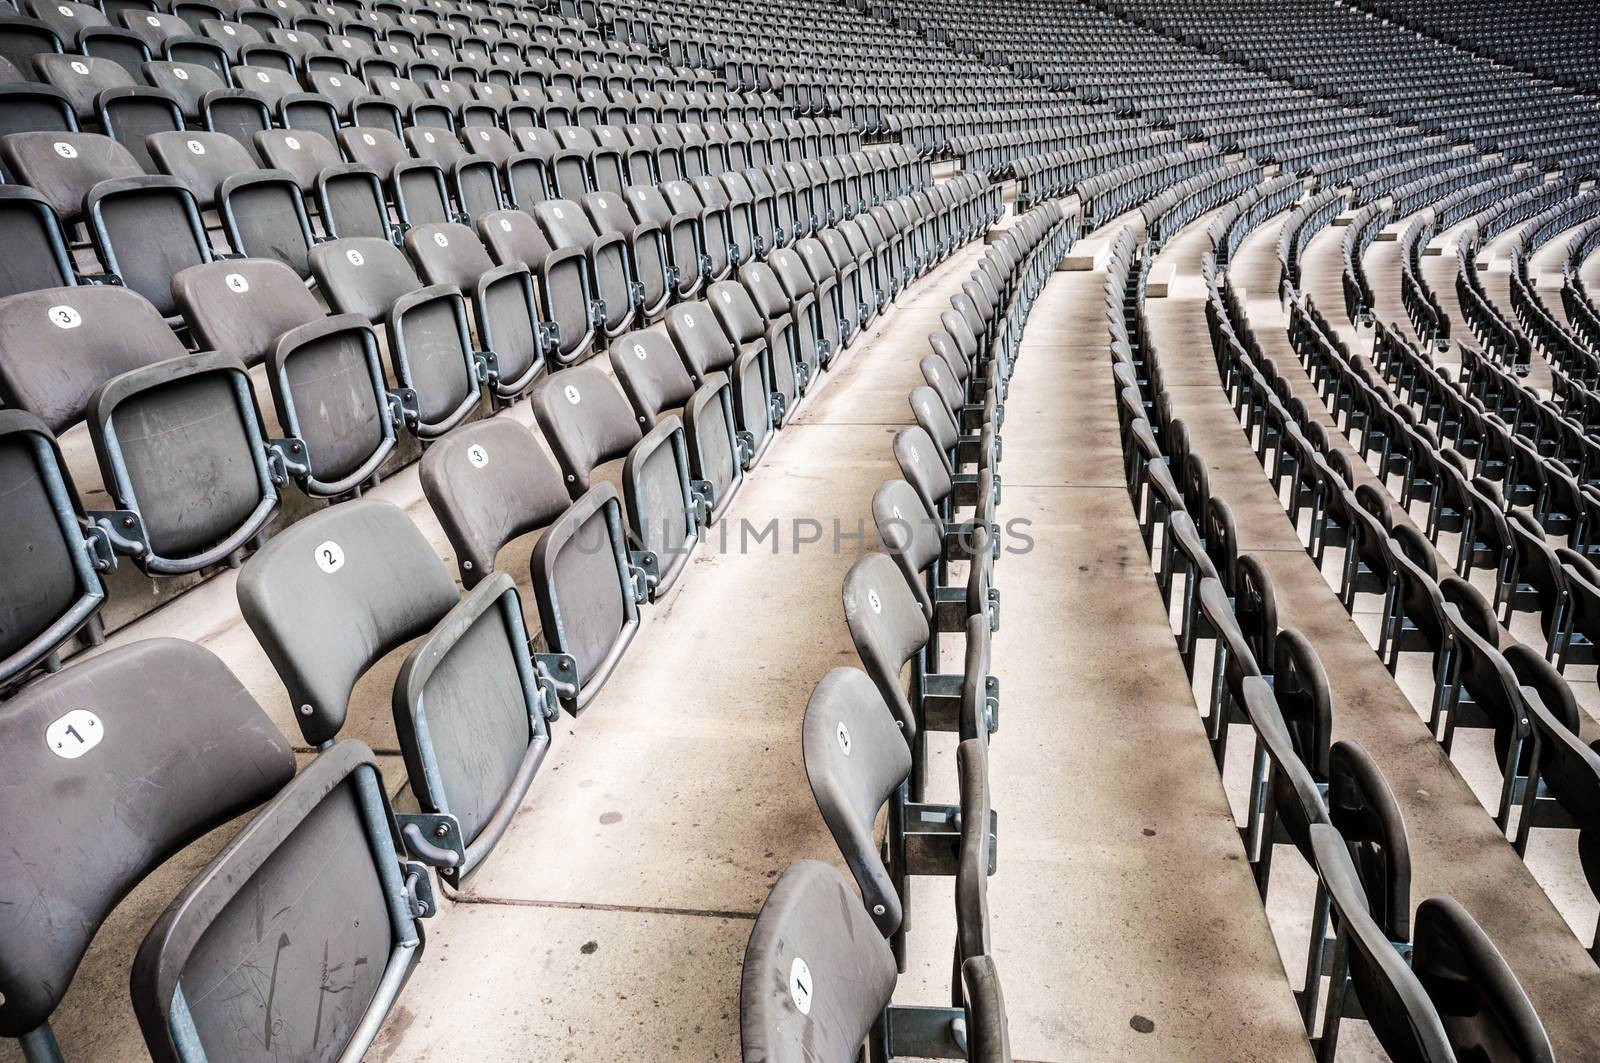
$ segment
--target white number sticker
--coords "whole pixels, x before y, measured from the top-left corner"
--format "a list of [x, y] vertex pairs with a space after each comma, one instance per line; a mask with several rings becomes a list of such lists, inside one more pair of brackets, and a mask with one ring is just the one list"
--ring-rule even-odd
[[635, 344], [633, 347], [633, 352], [640, 361], [647, 360], [647, 350], [640, 344]]
[[370, 134], [362, 134], [363, 141], [369, 146], [375, 146], [376, 142], [375, 138]]
[[46, 311], [51, 323], [62, 329], [72, 329], [77, 327], [82, 323], [81, 315], [73, 307], [65, 305], [52, 306]]
[[502, 218], [499, 222], [500, 228], [505, 232], [512, 232], [512, 223], [507, 219]]
[[225, 276], [224, 281], [227, 288], [236, 293], [241, 294], [245, 293], [249, 291], [249, 284], [246, 278], [242, 274], [236, 273], [231, 273]]
[[437, 246], [443, 248], [448, 246], [448, 238], [443, 232], [434, 232], [433, 239]]
[[836, 735], [838, 742], [843, 754], [847, 757], [851, 755], [851, 736], [844, 722], [840, 721], [837, 725]]
[[346, 253], [347, 260], [353, 265], [358, 267], [364, 265], [364, 257], [357, 249], [349, 249]]
[[96, 714], [86, 709], [74, 709], [53, 721], [46, 728], [46, 743], [52, 753], [64, 759], [76, 759], [98, 745], [104, 734], [104, 728]]
[[568, 402], [573, 405], [579, 404], [581, 400], [581, 396], [578, 390], [574, 385], [565, 385], [564, 394]]
[[202, 156], [206, 154], [206, 149], [203, 143], [194, 139], [190, 139], [186, 141], [186, 147], [193, 155]]
[[813, 993], [813, 982], [812, 975], [806, 962], [801, 957], [795, 957], [791, 966], [789, 981], [789, 988], [793, 1002], [802, 1015], [808, 1015], [811, 1009]]
[[283, 138], [286, 146], [295, 151], [300, 150], [301, 146], [300, 141], [296, 138], [291, 136]]
[[262, 83], [269, 83], [271, 79], [268, 73], [264, 71], [260, 71], [255, 74], [257, 80]]
[[185, 81], [189, 79], [189, 73], [180, 67], [174, 67], [171, 72], [175, 78], [181, 81]]
[[79, 61], [74, 61], [70, 63], [71, 69], [76, 73], [82, 76], [87, 76], [89, 73], [89, 69], [86, 63]]
[[868, 602], [875, 614], [881, 614], [882, 610], [882, 603], [880, 598], [875, 590], [869, 588], [868, 597]]
[[315, 562], [322, 571], [329, 574], [337, 572], [345, 562], [345, 556], [340, 544], [330, 540], [322, 543], [315, 548]]
[[488, 464], [489, 458], [486, 449], [480, 444], [473, 444], [466, 450], [466, 455], [470, 464], [476, 468], [483, 468]]

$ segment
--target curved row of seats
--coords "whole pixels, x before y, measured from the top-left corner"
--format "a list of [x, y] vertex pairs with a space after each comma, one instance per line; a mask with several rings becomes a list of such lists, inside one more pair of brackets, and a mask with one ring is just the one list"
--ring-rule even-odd
[[[423, 442], [440, 437], [484, 406], [515, 402], [541, 375], [622, 340], [629, 330], [662, 320], [697, 379], [727, 370], [742, 454], [755, 456], [825, 362], [880, 311], [909, 280], [988, 224], [999, 205], [995, 192], [968, 178], [929, 187], [913, 166], [890, 155], [855, 192], [873, 198], [831, 226], [808, 212], [768, 216], [734, 227], [726, 211], [676, 216], [682, 235], [622, 219], [598, 233], [591, 221], [622, 210], [619, 197], [593, 192], [582, 205], [559, 199], [483, 215], [474, 230], [450, 221], [413, 227], [400, 248], [380, 237], [345, 237], [310, 246], [306, 262], [332, 317], [288, 265], [271, 259], [227, 259], [184, 267], [171, 279], [172, 300], [200, 352], [188, 353], [153, 305], [125, 286], [48, 287], [0, 300], [0, 330], [9, 338], [0, 376], [18, 446], [32, 449], [41, 515], [34, 534], [57, 563], [26, 579], [39, 598], [20, 603], [4, 673], [15, 678], [50, 656], [104, 599], [100, 575], [126, 554], [152, 575], [197, 571], [227, 560], [268, 528], [290, 481], [311, 497], [342, 497], [370, 483], [408, 436]], [[84, 515], [50, 436], [86, 419], [113, 511]], [[672, 268], [674, 235], [683, 254], [718, 263], [685, 292]], [[265, 363], [273, 400], [274, 428], [259, 412], [247, 368]], [[696, 457], [693, 472], [726, 490], [731, 473]], [[193, 423], [160, 411], [208, 406], [220, 416]], [[127, 217], [138, 231], [163, 221], [135, 204]], [[771, 217], [788, 223], [780, 237]], [[197, 490], [209, 504], [195, 511]]]
[[[672, 309], [665, 322], [618, 336], [599, 359], [539, 376], [529, 392], [537, 433], [507, 415], [465, 421], [442, 433], [421, 457], [421, 489], [454, 550], [461, 587], [402, 509], [374, 498], [338, 502], [279, 531], [244, 562], [237, 584], [238, 608], [289, 695], [304, 742], [320, 752], [297, 773], [289, 744], [224, 665], [204, 647], [173, 639], [142, 640], [110, 649], [21, 686], [0, 713], [9, 748], [36, 750], [11, 775], [23, 802], [6, 820], [6, 848], [24, 857], [43, 906], [6, 906], [10, 947], [0, 965], [0, 1031], [36, 1054], [55, 1050], [48, 1021], [99, 925], [134, 884], [206, 830], [259, 804], [261, 808], [152, 926], [133, 965], [133, 1003], [153, 1058], [234, 1057], [266, 1014], [306, 1014], [329, 985], [328, 956], [342, 957], [339, 1006], [321, 1020], [274, 1029], [272, 1050], [293, 1059], [333, 1051], [354, 1058], [370, 1043], [424, 949], [420, 923], [437, 909], [432, 875], [456, 887], [491, 855], [544, 761], [559, 714], [584, 712], [629, 646], [644, 607], [681, 577], [707, 523], [719, 514], [854, 331], [831, 346], [815, 327], [842, 325], [836, 274], [787, 296], [769, 256]], [[136, 431], [102, 433], [128, 453], [146, 428], [176, 432], [198, 448], [217, 442], [188, 435], [213, 388], [248, 397], [249, 384], [236, 357], [185, 355], [109, 379], [92, 404], [148, 391]], [[908, 285], [991, 225], [995, 197], [974, 185], [970, 195], [926, 216], [884, 255], [853, 263], [844, 283], [876, 317]], [[361, 740], [343, 737], [352, 693], [379, 661], [403, 646], [407, 656], [392, 680], [395, 727], [407, 776], [408, 810], [392, 810], [376, 757]], [[272, 355], [324, 345], [307, 373], [288, 372], [285, 383], [339, 379], [338, 356], [375, 359], [370, 318], [352, 312], [289, 328]], [[4, 456], [36, 465], [27, 487], [60, 513], [71, 504], [47, 429], [29, 413], [5, 410]], [[273, 310], [271, 267], [303, 298], [307, 291], [282, 265], [243, 260], [219, 265], [248, 272], [236, 313]], [[508, 541], [539, 533], [530, 563], [537, 612], [525, 608], [512, 577], [496, 561]], [[318, 247], [358, 273], [402, 252], [377, 240]], [[68, 792], [53, 781], [79, 756], [96, 767], [95, 785]], [[97, 843], [73, 859], [61, 856], [59, 831], [93, 831]], [[275, 970], [276, 1003], [246, 991], [254, 970]], [[86, 309], [79, 325], [112, 347], [119, 330]], [[108, 804], [127, 806], [113, 826], [92, 827]], [[325, 396], [330, 428], [342, 423], [343, 402]], [[135, 294], [104, 286], [83, 291], [137, 301]], [[131, 476], [149, 474], [154, 464], [122, 459]], [[146, 305], [147, 330], [172, 334]], [[8, 568], [7, 588], [35, 576]], [[325, 273], [323, 287], [338, 289], [349, 277]], [[185, 453], [168, 439], [159, 457]], [[996, 274], [974, 275], [975, 294]], [[466, 240], [470, 229], [434, 229]]]
[[[1129, 491], [1164, 599], [1174, 610], [1179, 649], [1191, 678], [1199, 678], [1200, 642], [1214, 641], [1210, 683], [1198, 697], [1219, 771], [1225, 770], [1231, 725], [1247, 726], [1256, 745], [1241, 833], [1264, 900], [1277, 845], [1292, 845], [1318, 875], [1300, 1014], [1320, 1059], [1333, 1059], [1343, 1023], [1364, 1017], [1391, 1058], [1452, 1059], [1490, 1043], [1497, 1047], [1487, 1058], [1554, 1059], [1542, 1025], [1505, 962], [1470, 914], [1450, 897], [1426, 899], [1411, 915], [1411, 864], [1404, 822], [1384, 776], [1358, 743], [1331, 741], [1333, 704], [1328, 679], [1311, 641], [1294, 629], [1279, 629], [1271, 576], [1260, 558], [1238, 550], [1238, 531], [1228, 502], [1210, 491], [1207, 464], [1191, 445], [1184, 421], [1171, 415], [1158, 356], [1145, 326], [1141, 290], [1150, 265], [1130, 230], [1123, 230], [1107, 268], [1106, 303]], [[1279, 400], [1247, 353], [1216, 275], [1208, 266], [1207, 316], [1217, 342], [1220, 379], [1269, 475], [1296, 467], [1275, 458], [1292, 418], [1275, 423], [1254, 411]], [[1332, 976], [1325, 1003], [1319, 990], [1324, 972]], [[1345, 508], [1362, 508], [1347, 487]]]
[[[1006, 1017], [990, 946], [986, 880], [994, 871], [998, 818], [989, 801], [988, 742], [998, 726], [999, 682], [989, 671], [991, 636], [999, 627], [999, 592], [992, 574], [1000, 552], [998, 471], [1003, 403], [1028, 313], [1073, 237], [1072, 223], [1053, 202], [1020, 215], [990, 248], [945, 312], [921, 367], [926, 382], [907, 397], [918, 424], [897, 432], [892, 445], [903, 478], [886, 482], [873, 494], [873, 516], [885, 553], [867, 553], [850, 568], [843, 585], [844, 613], [863, 669], [836, 667], [818, 683], [806, 707], [801, 744], [812, 793], [861, 895], [858, 899], [840, 874], [819, 861], [796, 861], [779, 877], [755, 922], [744, 959], [740, 1013], [746, 1063], [853, 1058], [866, 1040], [874, 1059], [933, 1057], [1011, 1063]], [[898, 971], [905, 970], [912, 876], [954, 877], [956, 922], [950, 1008], [890, 1005]], [[931, 731], [956, 732], [959, 804], [927, 803]], [[961, 672], [941, 674], [941, 635], [963, 636]], [[880, 847], [874, 825], [887, 808], [887, 827]]]

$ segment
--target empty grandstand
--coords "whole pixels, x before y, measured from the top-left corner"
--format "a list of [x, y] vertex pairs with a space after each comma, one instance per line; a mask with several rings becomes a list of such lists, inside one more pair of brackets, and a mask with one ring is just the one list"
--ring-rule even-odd
[[1065, 1063], [1069, 1061], [1600, 1061], [1600, 176], [1600, 8], [1570, 0], [725, 0], [8, 0], [0, 9], [0, 1063], [393, 1060]]

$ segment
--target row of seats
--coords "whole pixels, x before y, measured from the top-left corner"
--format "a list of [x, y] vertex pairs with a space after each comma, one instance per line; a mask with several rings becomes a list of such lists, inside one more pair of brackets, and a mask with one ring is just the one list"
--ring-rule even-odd
[[[552, 253], [534, 216], [508, 210], [480, 219], [478, 234], [454, 222], [412, 230], [406, 253], [382, 239], [341, 239], [313, 247], [310, 260], [331, 317], [288, 267], [270, 260], [230, 260], [184, 269], [174, 283], [205, 351], [187, 353], [154, 307], [133, 292], [116, 286], [54, 288], [0, 299], [0, 326], [7, 352], [37, 352], [0, 363], [20, 490], [7, 499], [6, 526], [24, 529], [37, 554], [14, 556], [7, 584], [31, 589], [12, 608], [3, 674], [13, 680], [54, 661], [57, 649], [105, 600], [104, 574], [122, 554], [155, 576], [198, 571], [234, 558], [267, 530], [291, 482], [312, 497], [344, 498], [374, 479], [407, 436], [424, 442], [445, 436], [486, 404], [561, 392], [562, 343], [600, 346], [606, 319], [590, 315], [590, 276], [628, 308], [625, 248], [614, 237], [598, 262], [574, 246]], [[721, 394], [703, 395], [682, 426], [653, 440], [677, 455], [682, 502], [675, 527], [720, 511], [742, 468], [753, 463], [828, 362], [912, 280], [990, 224], [1000, 204], [984, 185], [959, 180], [890, 200], [905, 225], [868, 243], [855, 221], [840, 222], [708, 285], [700, 298], [675, 301], [642, 344], [644, 321], [624, 314], [605, 343], [614, 362], [654, 348], [661, 362], [681, 364], [697, 388], [723, 373]], [[568, 435], [571, 484], [612, 451], [625, 452], [645, 433], [619, 393], [608, 403], [537, 401]], [[113, 510], [84, 513], [52, 435], [86, 418]], [[682, 385], [646, 384], [642, 366], [632, 398], [647, 428]], [[272, 433], [259, 409], [246, 361], [266, 363], [276, 423]], [[655, 556], [671, 538], [652, 518], [632, 523]], [[598, 436], [582, 416], [598, 406], [611, 421]], [[641, 577], [652, 586], [675, 568], [664, 561]], [[541, 204], [552, 223], [562, 222], [562, 203]], [[526, 262], [539, 262], [539, 295]]]
[[[872, 1058], [952, 1058], [1008, 1063], [1011, 1058], [1003, 998], [989, 946], [987, 879], [994, 872], [998, 817], [990, 802], [988, 744], [998, 725], [999, 683], [990, 672], [990, 644], [1001, 614], [993, 574], [1000, 543], [996, 515], [1003, 402], [1028, 313], [1073, 238], [1072, 224], [1054, 203], [1021, 214], [989, 249], [942, 317], [922, 369], [926, 382], [907, 396], [917, 424], [897, 432], [892, 446], [902, 476], [877, 488], [871, 508], [884, 553], [868, 553], [853, 564], [842, 585], [845, 617], [863, 667], [835, 667], [815, 686], [802, 723], [802, 751], [813, 795], [861, 895], [827, 864], [807, 860], [791, 864], [774, 886], [752, 930], [744, 961], [740, 1014], [745, 1061], [852, 1060], [867, 1041]], [[949, 1008], [891, 1006], [897, 972], [904, 972], [913, 876], [954, 877], [957, 927]], [[958, 804], [928, 804], [930, 731], [957, 732]], [[941, 635], [963, 636], [962, 672], [940, 674]], [[875, 824], [887, 808], [885, 841], [877, 844]]]
[[[1244, 319], [1224, 277], [1212, 285], [1207, 309], [1221, 378], [1293, 523], [1308, 514], [1306, 550], [1320, 565], [1329, 545], [1344, 550], [1336, 581], [1340, 601], [1353, 613], [1359, 593], [1382, 596], [1377, 653], [1393, 674], [1403, 651], [1428, 653], [1434, 681], [1425, 710], [1430, 730], [1449, 752], [1458, 727], [1492, 728], [1502, 781], [1494, 817], [1502, 832], [1509, 829], [1513, 809], [1520, 809], [1515, 841], [1520, 854], [1535, 827], [1589, 829], [1600, 787], [1600, 759], [1578, 739], [1579, 708], [1559, 669], [1565, 666], [1553, 631], [1543, 652], [1514, 642], [1501, 628], [1515, 610], [1541, 608], [1548, 570], [1562, 570], [1535, 513], [1511, 507], [1493, 476], [1497, 463], [1485, 441], [1460, 432], [1445, 450], [1410, 404], [1416, 397], [1405, 386], [1422, 357], [1387, 351], [1375, 361], [1403, 398], [1391, 400], [1385, 383], [1351, 357], [1308, 300], [1292, 304], [1290, 340], [1338, 429], [1349, 435], [1357, 459], [1374, 459], [1380, 489], [1357, 484], [1348, 453], [1332, 444], [1318, 421], [1282, 385], [1276, 368], [1235, 325]], [[1442, 532], [1459, 534], [1457, 572], [1442, 569], [1435, 552]], [[1468, 580], [1475, 567], [1488, 567], [1495, 572], [1494, 592], [1486, 598]], [[1378, 323], [1380, 349], [1405, 344]], [[1593, 569], [1584, 552], [1561, 551], [1586, 573]], [[1421, 530], [1408, 519], [1414, 502], [1426, 506]], [[1552, 604], [1544, 609], [1545, 623], [1559, 622]]]
[[[455, 554], [461, 589], [410, 517], [388, 501], [347, 500], [291, 524], [245, 561], [236, 586], [240, 612], [288, 692], [303, 739], [318, 754], [297, 773], [290, 744], [211, 651], [174, 638], [130, 642], [21, 685], [0, 711], [22, 803], [1, 829], [12, 852], [31, 854], [2, 874], [39, 903], [4, 908], [11, 948], [0, 962], [0, 1031], [40, 1059], [56, 1051], [49, 1021], [96, 931], [122, 897], [169, 855], [220, 823], [260, 807], [151, 928], [132, 966], [133, 1004], [153, 1058], [234, 1058], [260, 1053], [264, 1027], [279, 1058], [357, 1057], [370, 1044], [424, 950], [421, 922], [436, 912], [434, 876], [457, 887], [491, 855], [546, 757], [560, 713], [582, 714], [630, 644], [643, 607], [679, 579], [707, 521], [721, 514], [775, 432], [857, 330], [832, 348], [813, 339], [814, 285], [790, 300], [760, 260], [657, 325], [629, 332], [608, 347], [609, 371], [596, 360], [540, 376], [530, 393], [537, 434], [505, 414], [467, 421], [446, 432], [422, 454], [420, 484]], [[975, 188], [976, 211], [966, 201], [928, 217], [930, 243], [899, 242], [893, 256], [859, 263], [875, 317], [911, 282], [990, 226], [993, 198]], [[407, 811], [395, 811], [371, 749], [343, 733], [353, 692], [381, 660], [404, 646], [406, 658], [392, 678], [395, 728], [408, 779]], [[6, 501], [30, 494], [59, 509], [69, 502], [47, 429], [28, 413], [6, 410], [5, 469], [33, 461], [36, 474]], [[525, 609], [512, 576], [498, 566], [503, 546], [539, 532], [530, 563], [537, 616]], [[139, 431], [204, 407], [197, 379], [170, 412], [153, 402]], [[295, 326], [285, 336], [373, 329], [366, 317], [350, 314]], [[61, 857], [61, 830], [96, 833], [94, 850]], [[111, 827], [93, 827], [109, 803], [126, 808]], [[273, 994], [252, 992], [258, 973], [273, 971]], [[11, 568], [4, 585], [25, 587], [34, 573]], [[156, 363], [167, 379], [183, 379], [172, 361]], [[27, 674], [7, 658], [8, 681]], [[340, 370], [321, 360], [311, 376]], [[42, 556], [29, 541], [16, 554]], [[974, 275], [975, 292], [994, 274]], [[82, 534], [70, 520], [57, 533]]]
[[[1411, 863], [1405, 826], [1389, 785], [1364, 748], [1352, 741], [1331, 742], [1334, 706], [1327, 675], [1310, 640], [1298, 630], [1279, 628], [1272, 579], [1261, 559], [1238, 550], [1238, 528], [1226, 500], [1210, 491], [1207, 462], [1193, 449], [1185, 423], [1169, 413], [1158, 351], [1150, 343], [1141, 294], [1151, 260], [1124, 229], [1107, 270], [1106, 302], [1128, 489], [1164, 600], [1176, 613], [1178, 647], [1191, 678], [1199, 679], [1200, 642], [1214, 642], [1210, 681], [1198, 697], [1219, 773], [1226, 770], [1231, 729], [1246, 726], [1255, 749], [1241, 835], [1264, 902], [1268, 893], [1275, 847], [1291, 844], [1317, 875], [1301, 1013], [1319, 1059], [1334, 1059], [1343, 1023], [1363, 1017], [1391, 1059], [1452, 1059], [1477, 1050], [1487, 1059], [1554, 1059], [1543, 1026], [1497, 949], [1465, 909], [1449, 897], [1431, 898], [1411, 912]], [[1222, 384], [1233, 399], [1258, 455], [1269, 455], [1274, 437], [1265, 422], [1248, 415], [1254, 398], [1249, 357], [1239, 366], [1218, 356]], [[1208, 319], [1226, 352], [1243, 343], [1216, 273], [1208, 268]], [[1320, 991], [1324, 971], [1331, 977], [1325, 1002]], [[1278, 398], [1269, 388], [1261, 402]]]

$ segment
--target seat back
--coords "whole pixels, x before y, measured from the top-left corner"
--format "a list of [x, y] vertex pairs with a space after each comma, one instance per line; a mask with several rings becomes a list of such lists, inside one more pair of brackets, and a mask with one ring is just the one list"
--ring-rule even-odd
[[1554, 1063], [1554, 1054], [1545, 1029], [1513, 972], [1486, 933], [1457, 901], [1449, 897], [1436, 897], [1421, 902], [1416, 915], [1411, 968], [1437, 1010], [1446, 1035], [1458, 1058]]
[[915, 740], [921, 722], [900, 676], [906, 662], [919, 655], [927, 644], [930, 628], [915, 598], [891, 560], [883, 554], [871, 553], [857, 560], [845, 576], [842, 595], [846, 619], [860, 659], [898, 723], [908, 744]]
[[[857, 668], [833, 668], [819, 681], [808, 703], [802, 727], [802, 747], [808, 780], [817, 806], [860, 890], [864, 905], [881, 935], [890, 936], [900, 927], [903, 910], [899, 883], [884, 862], [875, 831], [877, 815], [911, 774], [911, 751], [871, 678]], [[904, 830], [891, 812], [889, 831]]]
[[56, 649], [96, 613], [105, 600], [105, 589], [82, 526], [83, 514], [69, 469], [52, 435], [40, 420], [22, 410], [0, 410], [0, 534], [12, 548], [0, 553], [0, 584], [12, 590], [0, 603], [0, 691], [27, 676], [40, 663], [52, 664]]
[[237, 589], [241, 612], [288, 690], [305, 740], [317, 746], [332, 740], [342, 727], [355, 681], [390, 650], [427, 632], [457, 601], [456, 589], [430, 546], [403, 511], [386, 502], [364, 499], [343, 503], [307, 517], [277, 535], [243, 566]]
[[231, 352], [251, 367], [265, 361], [275, 347], [280, 336], [291, 329], [322, 318], [324, 310], [293, 270], [281, 262], [269, 259], [244, 259], [209, 263], [181, 270], [172, 280], [176, 303], [198, 344], [204, 349]]
[[371, 480], [396, 446], [395, 407], [413, 414], [417, 411], [389, 393], [375, 333], [369, 322], [358, 315], [316, 317], [275, 337], [268, 358], [268, 377], [280, 426], [285, 434], [300, 443], [298, 468], [290, 468], [304, 491], [314, 496], [341, 496]]
[[78, 220], [84, 212], [85, 197], [96, 184], [117, 178], [143, 177], [144, 171], [125, 147], [110, 137], [91, 133], [45, 131], [12, 133], [0, 140], [0, 159], [19, 182], [30, 186], [42, 194], [64, 224]]
[[564, 474], [570, 495], [575, 498], [589, 488], [591, 473], [597, 466], [625, 456], [643, 435], [625, 397], [603, 371], [594, 365], [580, 365], [553, 375], [536, 385], [531, 396], [535, 417]]
[[0, 185], [0, 242], [6, 247], [6, 254], [0, 258], [0, 298], [24, 292], [70, 286], [76, 283], [76, 271], [68, 249], [66, 236], [54, 212], [45, 198], [31, 188], [13, 185]]
[[[406, 863], [395, 847], [399, 832], [388, 803], [376, 758], [364, 744], [351, 740], [323, 752], [253, 818], [169, 906], [148, 933], [135, 960], [131, 983], [134, 1007], [153, 1060], [170, 1063], [192, 1056], [197, 1046], [209, 1059], [262, 1059], [264, 1053], [313, 1058], [327, 1053], [360, 1057], [424, 949], [415, 913], [432, 914], [432, 896], [424, 866]], [[263, 971], [274, 973], [272, 994], [253, 991]], [[331, 956], [367, 960], [330, 969]], [[224, 759], [218, 762], [236, 778], [247, 777]], [[270, 1049], [264, 1049], [261, 1029], [273, 1030]], [[327, 1007], [328, 992], [338, 993], [339, 1007]]]
[[922, 503], [928, 517], [937, 520], [943, 518], [946, 501], [952, 493], [952, 482], [942, 454], [933, 439], [920, 426], [900, 430], [893, 439], [893, 450], [903, 478], [913, 487]]
[[486, 418], [451, 431], [425, 452], [419, 469], [423, 490], [454, 551], [463, 584], [470, 590], [496, 569], [495, 559], [501, 547], [516, 537], [550, 525], [571, 503], [560, 471], [529, 430], [510, 418]]
[[0, 348], [9, 353], [0, 362], [0, 396], [7, 406], [28, 410], [57, 433], [84, 418], [90, 396], [103, 382], [123, 372], [184, 355], [184, 349], [150, 303], [132, 291], [112, 286], [83, 286], [35, 291], [0, 299]]
[[1423, 985], [1369, 913], [1362, 884], [1342, 837], [1332, 824], [1314, 824], [1310, 829], [1315, 864], [1347, 943], [1349, 973], [1377, 1039], [1392, 1058], [1437, 1061], [1455, 1060], [1446, 1030]]
[[312, 271], [335, 312], [360, 314], [376, 324], [384, 323], [396, 302], [403, 296], [419, 289], [423, 286], [403, 252], [387, 241], [374, 238], [349, 238], [323, 243], [312, 249], [309, 258]]
[[[117, 647], [36, 682], [7, 703], [0, 717], [0, 749], [4, 750], [9, 812], [0, 823], [0, 838], [12, 857], [0, 872], [0, 886], [8, 896], [29, 897], [31, 903], [0, 905], [0, 925], [8, 945], [0, 957], [0, 1036], [19, 1037], [45, 1024], [71, 984], [72, 977], [101, 924], [123, 897], [168, 857], [212, 829], [266, 799], [291, 779], [296, 766], [289, 744], [233, 674], [207, 649], [174, 639], [154, 639]], [[94, 845], [62, 845], [62, 838], [92, 836]]]
[[928, 515], [914, 488], [904, 480], [896, 479], [883, 483], [874, 494], [872, 502], [873, 514], [880, 541], [901, 572], [929, 622], [933, 621], [934, 607], [925, 575], [943, 555], [943, 524]]
[[743, 1059], [782, 1063], [805, 1063], [810, 1060], [845, 1060], [853, 1058], [892, 995], [897, 975], [891, 948], [876, 929], [848, 882], [830, 865], [804, 859], [791, 864], [778, 879], [755, 921], [744, 957], [740, 993], [740, 1022]]

